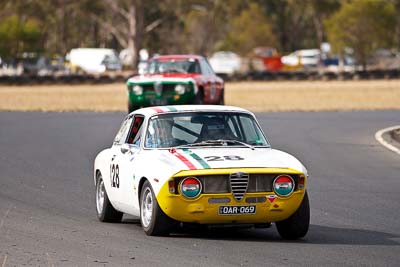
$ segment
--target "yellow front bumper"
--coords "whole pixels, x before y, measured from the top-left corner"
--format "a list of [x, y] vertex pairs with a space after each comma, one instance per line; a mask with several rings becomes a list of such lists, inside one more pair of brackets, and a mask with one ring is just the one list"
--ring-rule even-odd
[[[231, 193], [207, 194], [202, 194], [198, 197], [194, 199], [188, 199], [179, 194], [173, 194], [169, 192], [167, 181], [163, 186], [157, 197], [158, 204], [165, 214], [177, 221], [204, 224], [221, 224], [244, 223], [263, 223], [280, 221], [289, 217], [297, 210], [301, 203], [305, 193], [305, 189], [297, 190], [288, 197], [282, 197], [276, 196], [274, 192], [268, 192], [246, 193], [245, 197], [240, 201], [236, 200]], [[249, 206], [252, 205], [256, 206], [256, 214], [229, 215], [219, 215], [219, 206]], [[228, 174], [232, 172], [232, 169], [223, 169], [215, 170], [208, 170], [183, 171], [170, 178], [179, 177], [192, 176], [210, 174]], [[286, 169], [258, 169], [253, 168], [249, 169], [240, 169], [240, 171], [251, 173], [275, 173], [298, 174], [303, 174], [294, 170]], [[265, 197], [275, 195], [276, 198], [272, 201], [267, 198], [265, 202], [259, 203], [246, 203], [245, 199], [251, 197]], [[210, 199], [220, 199], [222, 198], [229, 199], [229, 203], [210, 203]]]

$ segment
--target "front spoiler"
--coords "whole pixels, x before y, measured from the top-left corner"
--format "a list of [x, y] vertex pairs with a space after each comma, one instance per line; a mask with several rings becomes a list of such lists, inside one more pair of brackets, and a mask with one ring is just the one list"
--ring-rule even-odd
[[[185, 198], [180, 194], [173, 194], [169, 192], [168, 186], [168, 182], [166, 182], [157, 196], [157, 200], [160, 207], [165, 214], [176, 221], [191, 223], [208, 224], [224, 224], [249, 223], [253, 224], [275, 222], [284, 220], [291, 216], [299, 207], [303, 199], [305, 192], [305, 188], [303, 189], [294, 191], [289, 197], [279, 197], [273, 192], [265, 192], [247, 193], [241, 201], [237, 201], [231, 193], [206, 194], [202, 194], [194, 200]], [[218, 215], [219, 206], [248, 206], [251, 205], [256, 205], [256, 214], [230, 215]], [[246, 203], [247, 198], [261, 198], [266, 200], [260, 203]], [[229, 199], [228, 203], [213, 203], [215, 199]], [[294, 170], [284, 169], [279, 170], [283, 173], [294, 173]], [[195, 171], [187, 172], [194, 176]], [[182, 176], [182, 172], [175, 176]], [[272, 169], [276, 174], [276, 169]], [[222, 169], [218, 172], [224, 172]], [[258, 172], [262, 170], [257, 169]]]

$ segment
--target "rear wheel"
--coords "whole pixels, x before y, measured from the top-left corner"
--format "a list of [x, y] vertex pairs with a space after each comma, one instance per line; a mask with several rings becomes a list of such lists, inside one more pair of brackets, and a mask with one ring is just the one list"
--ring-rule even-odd
[[108, 196], [106, 192], [103, 179], [101, 174], [98, 174], [98, 176], [96, 186], [96, 206], [97, 216], [100, 221], [105, 222], [120, 222], [122, 218], [123, 215], [124, 214], [114, 209], [108, 198]]
[[168, 235], [174, 225], [174, 221], [167, 216], [161, 209], [158, 204], [157, 200], [155, 196], [152, 188], [149, 182], [145, 181], [141, 192], [140, 203], [140, 219], [142, 227], [144, 231], [147, 235], [154, 236], [161, 236]]
[[310, 212], [309, 201], [307, 192], [306, 192], [303, 199], [301, 204], [297, 211], [291, 216], [287, 219], [279, 222], [276, 222], [276, 226], [279, 233], [282, 238], [292, 240], [304, 237], [307, 233], [309, 228], [310, 216]]

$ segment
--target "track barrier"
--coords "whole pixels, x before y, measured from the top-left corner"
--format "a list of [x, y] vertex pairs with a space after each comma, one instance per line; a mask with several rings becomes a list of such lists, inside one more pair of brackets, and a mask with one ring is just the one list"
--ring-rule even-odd
[[[306, 71], [282, 71], [278, 72], [258, 71], [250, 71], [246, 73], [237, 73], [233, 75], [219, 74], [226, 81], [294, 81], [317, 80], [323, 81], [346, 80], [359, 80], [394, 79], [400, 79], [400, 70], [394, 69], [396, 70], [376, 70], [366, 71], [344, 72], [328, 72]], [[80, 74], [56, 75], [48, 75], [40, 76], [36, 75], [0, 76], [0, 85], [9, 85], [58, 84], [96, 84], [119, 83], [124, 83], [131, 77], [135, 75], [134, 73], [129, 75], [125, 74], [104, 74], [100, 75]]]

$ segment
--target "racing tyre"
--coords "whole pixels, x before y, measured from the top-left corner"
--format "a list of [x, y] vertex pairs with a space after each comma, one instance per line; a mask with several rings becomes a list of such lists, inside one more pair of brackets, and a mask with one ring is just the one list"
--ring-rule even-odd
[[121, 222], [122, 216], [124, 214], [114, 209], [108, 198], [105, 188], [103, 179], [102, 178], [101, 174], [99, 174], [97, 179], [96, 188], [96, 208], [98, 219], [103, 222]]
[[276, 226], [279, 233], [282, 238], [291, 240], [298, 239], [304, 237], [307, 233], [309, 228], [310, 216], [310, 212], [309, 201], [307, 192], [306, 191], [301, 204], [297, 211], [291, 216], [287, 219], [279, 222], [276, 222]]
[[218, 101], [218, 105], [224, 105], [225, 104], [224, 99], [224, 92], [223, 90]]
[[152, 188], [149, 182], [145, 181], [142, 188], [140, 198], [140, 219], [142, 227], [145, 233], [150, 236], [164, 236], [169, 234], [172, 229], [174, 225], [174, 221], [167, 216], [161, 209], [158, 204], [157, 200], [155, 196]]
[[202, 105], [204, 102], [204, 94], [202, 90], [200, 88], [197, 94], [196, 94], [194, 103], [198, 105]]

